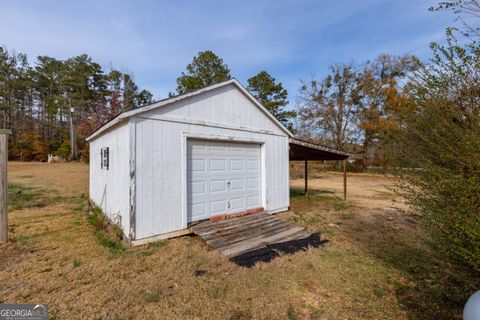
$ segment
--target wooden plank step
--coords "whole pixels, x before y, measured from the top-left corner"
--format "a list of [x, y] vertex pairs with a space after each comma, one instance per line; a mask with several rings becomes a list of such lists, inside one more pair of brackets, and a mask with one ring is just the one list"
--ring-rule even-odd
[[211, 226], [215, 225], [216, 226], [220, 226], [230, 224], [234, 224], [239, 221], [246, 221], [260, 218], [270, 214], [264, 213], [266, 212], [262, 212], [260, 213], [252, 214], [245, 216], [222, 220], [213, 222], [209, 220], [198, 224], [192, 227], [194, 227], [201, 228], [207, 226]]
[[214, 239], [207, 241], [207, 244], [211, 245], [215, 247], [222, 247], [238, 242], [251, 238], [261, 235], [264, 235], [268, 233], [274, 232], [281, 229], [285, 229], [291, 227], [291, 226], [286, 223], [282, 221], [277, 221], [277, 222], [266, 225], [261, 228], [252, 229], [247, 232], [245, 231], [241, 233], [235, 234], [231, 236], [226, 238], [222, 238]]
[[191, 229], [194, 233], [198, 233], [198, 234], [206, 232], [210, 230], [217, 230], [221, 229], [225, 227], [233, 226], [237, 225], [240, 221], [243, 223], [254, 220], [263, 219], [272, 215], [264, 213], [259, 213], [257, 214], [252, 214], [247, 216], [234, 218], [215, 222], [206, 221], [196, 225], [192, 226]]
[[213, 228], [207, 231], [197, 233], [203, 237], [219, 236], [233, 233], [263, 224], [268, 222], [277, 220], [278, 218], [271, 216], [260, 219], [252, 220], [245, 222], [241, 221], [234, 225], [225, 226], [221, 228]]
[[259, 239], [265, 238], [292, 228], [294, 227], [294, 226], [287, 224], [284, 224], [280, 225], [274, 226], [268, 230], [266, 230], [255, 235], [251, 235], [242, 240], [236, 241], [229, 243], [221, 244], [217, 244], [217, 249], [222, 249], [241, 244], [245, 242], [246, 241], [256, 241]]
[[218, 233], [215, 238], [214, 235], [210, 235], [205, 239], [208, 240], [220, 239], [224, 240], [244, 234], [249, 234], [266, 229], [273, 225], [283, 224], [288, 225], [287, 223], [281, 220], [273, 219], [272, 220], [257, 222], [259, 223], [249, 225], [244, 228], [240, 229], [233, 229], [226, 232]]
[[283, 239], [291, 236], [305, 230], [305, 228], [294, 226], [282, 231], [266, 237], [262, 235], [255, 237], [224, 247], [219, 248], [222, 254], [227, 255], [233, 255], [252, 250], [265, 246], [270, 243], [279, 242]]
[[236, 227], [225, 230], [222, 230], [205, 234], [202, 234], [202, 238], [206, 240], [217, 238], [225, 238], [239, 233], [246, 232], [256, 229], [269, 224], [273, 223], [284, 222], [282, 220], [273, 218], [274, 219], [268, 219], [260, 220]]
[[[272, 235], [283, 231], [284, 230], [295, 227], [284, 222], [283, 224], [279, 224], [275, 226], [273, 226], [268, 230], [266, 230], [256, 235], [251, 235], [246, 239], [245, 240], [251, 239], [255, 239], [257, 237], [264, 237], [262, 238], [268, 237]], [[228, 244], [223, 245], [226, 246], [228, 246]], [[237, 242], [241, 242], [239, 241], [234, 241]]]

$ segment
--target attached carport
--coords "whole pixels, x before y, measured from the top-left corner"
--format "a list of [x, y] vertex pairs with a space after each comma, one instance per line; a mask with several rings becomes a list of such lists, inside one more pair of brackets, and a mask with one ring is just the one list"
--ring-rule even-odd
[[346, 200], [347, 190], [347, 160], [351, 154], [316, 144], [298, 139], [290, 138], [289, 141], [289, 161], [304, 161], [305, 195], [308, 195], [308, 160], [326, 160], [343, 161], [343, 188], [344, 200]]

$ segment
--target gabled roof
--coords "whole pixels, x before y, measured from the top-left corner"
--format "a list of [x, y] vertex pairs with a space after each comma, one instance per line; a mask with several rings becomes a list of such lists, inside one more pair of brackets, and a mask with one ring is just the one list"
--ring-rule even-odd
[[237, 79], [234, 78], [229, 80], [219, 83], [188, 93], [184, 94], [161, 100], [145, 106], [127, 111], [121, 113], [111, 120], [99, 128], [86, 139], [86, 141], [90, 141], [101, 135], [105, 131], [128, 119], [133, 116], [183, 100], [192, 97], [197, 96], [216, 89], [230, 85], [234, 85], [238, 89], [257, 107], [277, 125], [281, 129], [290, 137], [294, 135], [274, 116], [262, 105], [258, 102], [246, 88], [242, 86]]

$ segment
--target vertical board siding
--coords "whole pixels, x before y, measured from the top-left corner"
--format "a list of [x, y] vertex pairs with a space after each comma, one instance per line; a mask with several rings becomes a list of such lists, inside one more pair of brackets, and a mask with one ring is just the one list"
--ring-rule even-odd
[[169, 105], [140, 114], [139, 117], [162, 120], [163, 115], [174, 119], [176, 118], [184, 121], [188, 119], [210, 123], [229, 125], [238, 127], [262, 130], [267, 130], [286, 137], [286, 133], [255, 105], [240, 91], [234, 85], [230, 85], [213, 90], [204, 94], [176, 102]]
[[153, 134], [155, 141], [152, 146], [153, 158], [154, 163], [156, 166], [155, 173], [153, 177], [154, 181], [153, 193], [155, 196], [153, 199], [153, 206], [155, 209], [154, 213], [153, 230], [153, 234], [159, 234], [163, 233], [162, 228], [165, 224], [165, 218], [163, 214], [163, 178], [162, 172], [163, 164], [163, 145], [162, 141], [163, 131], [163, 123], [159, 121], [154, 121]]
[[[158, 137], [155, 136], [153, 130], [154, 126], [154, 122], [150, 121], [141, 121], [143, 128], [141, 132], [142, 138], [141, 146], [147, 146], [147, 148], [144, 147], [139, 150], [142, 154], [142, 161], [138, 164], [142, 165], [143, 173], [143, 178], [141, 182], [143, 189], [141, 194], [142, 198], [141, 203], [143, 204], [142, 211], [142, 233], [154, 235], [155, 211], [154, 203], [155, 199], [152, 195], [156, 195], [154, 187], [155, 174], [158, 169], [154, 157], [153, 146], [158, 143]], [[152, 165], [143, 165], [141, 164], [154, 164]]]
[[[266, 211], [278, 211], [288, 208], [289, 202], [288, 171], [288, 138], [285, 132], [280, 128], [240, 91], [234, 85], [225, 87], [140, 114], [130, 122], [135, 131], [135, 228], [136, 239], [142, 239], [183, 229], [187, 226], [187, 216], [183, 206], [186, 198], [184, 186], [186, 179], [186, 169], [182, 167], [185, 155], [184, 135], [213, 135], [226, 137], [231, 136], [247, 140], [254, 139], [263, 141], [262, 152], [262, 173], [265, 177], [265, 189], [262, 195]], [[253, 130], [267, 130], [272, 133], [239, 130], [237, 128], [245, 128]], [[186, 120], [202, 121], [202, 125], [185, 123]], [[225, 125], [225, 127], [208, 126], [209, 123]], [[102, 141], [103, 135], [93, 142]], [[118, 138], [119, 143], [129, 141]], [[125, 161], [128, 169], [128, 154]], [[125, 200], [128, 205], [128, 192]]]
[[[130, 135], [128, 123], [119, 126], [105, 133], [96, 139], [90, 142], [90, 162], [89, 166], [90, 178], [90, 198], [96, 205], [100, 207], [107, 216], [114, 221], [121, 217], [121, 224], [124, 234], [128, 235], [130, 226], [129, 200], [130, 188], [129, 147]], [[109, 170], [101, 169], [100, 164], [101, 159], [100, 150], [105, 147], [109, 147]]]
[[141, 195], [144, 194], [143, 181], [144, 170], [141, 170], [143, 161], [143, 122], [136, 120], [135, 123], [135, 129], [136, 133], [135, 140], [135, 152], [136, 156], [135, 167], [136, 165], [135, 172], [136, 177], [135, 182], [136, 186], [135, 199], [136, 208], [135, 223], [135, 231], [136, 239], [141, 238], [141, 234], [143, 233], [143, 224], [142, 226], [143, 218], [143, 201], [141, 201]]
[[185, 133], [204, 135], [233, 136], [248, 139], [259, 139], [265, 141], [264, 145], [266, 176], [266, 211], [274, 211], [283, 209], [289, 206], [288, 182], [285, 173], [288, 168], [288, 138], [284, 136], [263, 134], [251, 132], [219, 128], [142, 118], [137, 120], [137, 162], [136, 175], [137, 191], [137, 227], [136, 234], [139, 239], [183, 229], [186, 225], [186, 214], [183, 210], [183, 176], [182, 165], [184, 154], [182, 148], [182, 138]]

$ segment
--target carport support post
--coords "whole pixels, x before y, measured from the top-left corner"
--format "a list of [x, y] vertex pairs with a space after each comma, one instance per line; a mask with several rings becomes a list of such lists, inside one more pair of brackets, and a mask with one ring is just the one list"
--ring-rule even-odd
[[8, 237], [8, 228], [7, 205], [7, 174], [8, 152], [8, 134], [10, 134], [10, 130], [0, 129], [0, 242], [6, 242]]
[[343, 160], [343, 172], [344, 170], [343, 177], [343, 189], [344, 193], [343, 197], [345, 201], [347, 197], [347, 159]]
[[304, 162], [304, 184], [305, 182], [304, 189], [304, 193], [307, 197], [308, 193], [308, 162], [306, 159]]

